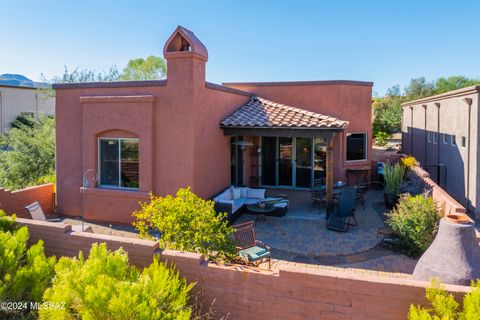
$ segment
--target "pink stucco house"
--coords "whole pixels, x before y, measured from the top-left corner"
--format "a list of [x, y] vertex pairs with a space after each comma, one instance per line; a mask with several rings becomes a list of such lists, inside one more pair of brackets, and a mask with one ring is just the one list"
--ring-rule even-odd
[[204, 80], [208, 52], [203, 43], [191, 31], [179, 26], [166, 42], [163, 51], [168, 65], [167, 80], [56, 84], [57, 154], [57, 200], [59, 213], [72, 216], [80, 216], [82, 203], [81, 191], [84, 172], [92, 168], [98, 175], [98, 182], [84, 189], [84, 211], [86, 220], [122, 223], [131, 223], [131, 214], [138, 206], [139, 201], [146, 201], [150, 192], [159, 195], [175, 193], [178, 188], [190, 186], [195, 193], [209, 199], [231, 185], [245, 185], [287, 188], [311, 188], [314, 178], [325, 177], [329, 190], [333, 181], [344, 180], [346, 169], [364, 169], [370, 167], [371, 147], [371, 82], [337, 80], [333, 81], [317, 81], [213, 84]]

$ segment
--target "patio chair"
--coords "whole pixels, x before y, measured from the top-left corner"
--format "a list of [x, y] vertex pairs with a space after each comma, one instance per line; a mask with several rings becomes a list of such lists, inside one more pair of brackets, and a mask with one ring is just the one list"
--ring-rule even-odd
[[[61, 219], [57, 218], [51, 218], [47, 219], [43, 211], [41, 205], [37, 202], [35, 202], [31, 204], [26, 206], [25, 208], [27, 211], [31, 216], [33, 220], [61, 223], [62, 221]], [[93, 232], [93, 230], [91, 226], [85, 225], [84, 224], [83, 231], [84, 232], [94, 233]], [[72, 230], [77, 232], [82, 231], [82, 226], [80, 225], [72, 225]]]
[[326, 190], [325, 185], [325, 181], [324, 177], [319, 179], [315, 179], [313, 184], [313, 188], [311, 190], [311, 195], [312, 203], [309, 210], [311, 212], [313, 208], [320, 205], [320, 204], [325, 202], [325, 192]]
[[365, 197], [367, 190], [367, 185], [357, 185], [355, 186], [356, 196], [356, 201], [361, 203], [363, 210], [365, 207]]
[[351, 187], [345, 187], [342, 191], [340, 198], [339, 204], [336, 210], [332, 212], [327, 221], [326, 225], [327, 229], [337, 231], [344, 232], [348, 231], [349, 226], [356, 226], [358, 225], [354, 214], [355, 212], [356, 193], [355, 188]]
[[269, 263], [269, 270], [271, 267], [271, 257], [270, 248], [260, 241], [256, 239], [253, 220], [243, 223], [233, 226], [234, 231], [233, 235], [235, 244], [238, 251], [238, 255], [247, 265], [251, 264], [257, 266], [265, 259], [267, 259]]

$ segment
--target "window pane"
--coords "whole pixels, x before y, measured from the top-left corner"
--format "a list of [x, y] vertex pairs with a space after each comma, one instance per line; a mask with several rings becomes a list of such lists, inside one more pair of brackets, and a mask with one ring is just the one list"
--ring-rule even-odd
[[361, 160], [365, 160], [366, 158], [366, 134], [364, 133], [360, 133], [358, 134], [351, 134], [347, 136], [347, 161]]
[[121, 140], [121, 186], [129, 188], [139, 188], [139, 154], [138, 141]]
[[314, 151], [314, 178], [315, 180], [323, 178], [326, 178], [326, 155], [327, 143], [325, 139], [323, 138], [315, 138]]
[[119, 184], [119, 154], [118, 140], [100, 140], [100, 169], [101, 173], [100, 182], [101, 185], [118, 186]]
[[277, 182], [275, 181], [276, 167], [276, 137], [262, 137], [262, 185], [269, 185], [273, 186]]

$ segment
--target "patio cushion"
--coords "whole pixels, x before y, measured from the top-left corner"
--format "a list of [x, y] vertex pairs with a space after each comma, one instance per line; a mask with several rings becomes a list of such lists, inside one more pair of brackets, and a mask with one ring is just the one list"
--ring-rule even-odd
[[257, 204], [260, 200], [261, 199], [253, 198], [244, 198], [244, 204], [246, 205]]
[[264, 248], [257, 246], [256, 246], [245, 249], [239, 251], [239, 255], [244, 258], [246, 258], [251, 261], [255, 261], [261, 259], [266, 258], [270, 256], [270, 251], [265, 248]]
[[248, 188], [247, 193], [247, 198], [265, 199], [265, 189], [254, 189]]
[[233, 205], [234, 203], [234, 201], [232, 200], [221, 200], [223, 199], [216, 201], [217, 203], [228, 204]]
[[247, 192], [248, 188], [244, 187], [242, 187], [237, 189], [240, 189], [241, 194], [240, 197], [245, 198], [247, 198]]
[[244, 204], [245, 200], [244, 198], [239, 198], [234, 200], [233, 199], [232, 209], [232, 213], [236, 211], [241, 208]]
[[231, 188], [227, 189], [223, 192], [215, 197], [214, 200], [215, 202], [219, 202], [221, 200], [232, 200], [232, 194], [230, 189]]
[[240, 198], [241, 196], [241, 190], [237, 188], [235, 188], [231, 190], [232, 195], [232, 199], [235, 200]]

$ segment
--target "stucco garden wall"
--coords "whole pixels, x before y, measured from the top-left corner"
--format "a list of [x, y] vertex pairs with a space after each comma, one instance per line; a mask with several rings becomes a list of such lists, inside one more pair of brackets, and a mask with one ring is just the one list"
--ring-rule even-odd
[[[246, 268], [239, 266], [226, 266], [209, 263], [201, 255], [170, 250], [159, 250], [156, 242], [144, 240], [77, 232], [72, 232], [70, 225], [57, 224], [23, 219], [17, 219], [18, 224], [27, 226], [30, 231], [30, 242], [43, 239], [47, 255], [76, 256], [79, 250], [87, 253], [94, 242], [105, 242], [110, 249], [122, 247], [129, 253], [130, 261], [141, 268], [148, 265], [156, 253], [165, 261], [173, 262], [181, 275], [191, 282], [196, 282], [196, 289], [201, 291], [203, 306], [209, 308], [215, 299], [213, 306], [218, 317], [228, 315], [230, 319], [387, 319], [393, 320], [406, 318], [410, 304], [425, 304], [425, 289], [430, 283], [389, 276], [386, 272], [377, 276], [347, 269], [327, 268], [309, 268], [297, 266], [282, 267], [275, 271], [260, 271], [254, 268]], [[459, 298], [467, 291], [468, 287], [446, 285], [447, 290]]]
[[416, 173], [417, 177], [418, 176], [422, 179], [425, 184], [431, 188], [431, 195], [433, 199], [444, 212], [445, 214], [458, 213], [466, 213], [466, 209], [457, 201], [436, 183], [432, 180], [427, 172], [419, 166], [416, 166], [411, 169]]
[[53, 214], [53, 205], [54, 185], [50, 183], [15, 191], [6, 190], [0, 188], [0, 209], [9, 214], [15, 214], [19, 217], [26, 218], [31, 218], [24, 207], [36, 201], [40, 203], [45, 214]]

